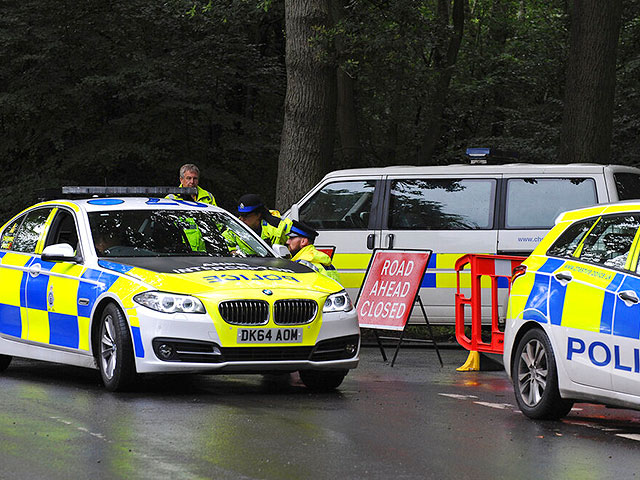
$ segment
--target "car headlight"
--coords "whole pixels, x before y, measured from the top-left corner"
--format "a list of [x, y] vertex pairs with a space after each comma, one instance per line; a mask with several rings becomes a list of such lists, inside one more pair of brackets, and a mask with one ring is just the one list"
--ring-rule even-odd
[[323, 312], [327, 312], [350, 311], [353, 309], [353, 304], [349, 296], [345, 290], [343, 290], [337, 293], [329, 295], [326, 300], [323, 308]]
[[151, 291], [138, 294], [133, 297], [134, 301], [153, 310], [165, 313], [205, 313], [205, 308], [201, 301], [194, 297], [186, 295], [181, 295], [155, 291]]

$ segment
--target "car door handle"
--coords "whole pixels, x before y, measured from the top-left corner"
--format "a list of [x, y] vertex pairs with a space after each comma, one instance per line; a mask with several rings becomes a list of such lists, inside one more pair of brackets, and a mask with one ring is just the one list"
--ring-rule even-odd
[[393, 249], [394, 238], [394, 234], [391, 234], [391, 233], [387, 235], [388, 241], [388, 249]]
[[555, 277], [561, 284], [566, 285], [566, 283], [570, 282], [573, 278], [571, 274], [567, 272], [560, 272], [556, 274], [555, 273]]
[[28, 270], [31, 277], [35, 278], [36, 277], [41, 273], [42, 268], [41, 264], [38, 263], [34, 263], [36, 264], [31, 265]]
[[629, 291], [625, 291], [618, 293], [618, 297], [628, 306], [631, 306], [638, 303], [640, 301], [636, 293], [633, 291], [627, 290]]
[[372, 250], [374, 249], [375, 245], [375, 234], [369, 234], [367, 237], [367, 244], [366, 242], [367, 249]]

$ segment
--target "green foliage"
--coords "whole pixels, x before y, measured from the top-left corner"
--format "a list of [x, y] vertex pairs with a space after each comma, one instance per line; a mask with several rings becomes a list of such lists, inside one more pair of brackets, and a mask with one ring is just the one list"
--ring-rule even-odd
[[243, 192], [263, 190], [264, 181], [274, 185], [284, 84], [281, 11], [257, 9], [255, 2], [227, 0], [197, 6], [191, 15], [192, 3], [184, 1], [154, 2], [135, 0], [106, 2], [61, 0], [42, 7], [41, 1], [27, 0], [6, 5], [0, 23], [0, 159], [6, 173], [2, 188], [2, 219], [34, 200], [34, 188], [76, 184], [132, 185], [136, 184], [177, 185], [179, 165], [188, 162], [198, 163], [203, 172], [202, 185], [229, 207]]
[[[175, 185], [180, 164], [193, 161], [203, 169], [202, 185], [213, 192], [222, 205], [231, 207], [241, 194], [255, 191], [271, 204], [275, 196], [276, 172], [286, 84], [284, 70], [284, 3], [270, 0], [114, 0], [110, 2], [60, 0], [44, 4], [35, 0], [4, 0], [0, 22], [0, 162], [4, 171], [0, 217], [4, 219], [35, 200], [35, 188], [72, 184]], [[459, 162], [467, 146], [489, 146], [518, 151], [523, 162], [561, 162], [557, 154], [562, 116], [571, 2], [556, 0], [467, 0], [463, 40], [452, 73], [433, 163]], [[439, 99], [433, 88], [446, 44], [453, 34], [452, 23], [438, 14], [438, 4], [452, 5], [453, 0], [333, 0], [343, 11], [335, 26], [318, 26], [312, 42], [335, 46], [336, 58], [321, 58], [343, 69], [355, 82], [355, 100], [363, 165], [413, 164], [427, 125], [429, 106]], [[619, 45], [612, 162], [640, 165], [640, 0], [624, 0], [624, 13]], [[350, 167], [336, 162], [331, 168]]]

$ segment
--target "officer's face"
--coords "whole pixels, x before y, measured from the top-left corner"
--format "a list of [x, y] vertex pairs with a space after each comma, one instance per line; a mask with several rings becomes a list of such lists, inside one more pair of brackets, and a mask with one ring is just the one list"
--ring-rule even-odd
[[293, 257], [299, 250], [300, 250], [309, 243], [307, 238], [303, 237], [288, 237], [286, 244]]
[[192, 171], [185, 171], [184, 176], [180, 178], [181, 185], [184, 187], [189, 187], [193, 188], [198, 186], [199, 179], [199, 175], [196, 172]]
[[250, 212], [240, 216], [240, 220], [244, 222], [248, 226], [255, 231], [258, 232], [260, 231], [260, 227], [261, 217], [260, 213], [254, 212]]

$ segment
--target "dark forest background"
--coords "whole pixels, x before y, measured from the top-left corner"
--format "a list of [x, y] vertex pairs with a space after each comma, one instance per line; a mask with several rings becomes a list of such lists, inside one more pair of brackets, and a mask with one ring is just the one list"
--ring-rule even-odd
[[[202, 169], [201, 186], [213, 192], [221, 206], [232, 209], [238, 197], [247, 192], [259, 193], [271, 206], [275, 201], [287, 81], [285, 65], [285, 3], [274, 0], [167, 1], [133, 0], [0, 0], [0, 163], [2, 170], [0, 218], [4, 219], [35, 201], [37, 188], [67, 185], [178, 185], [178, 166], [191, 161]], [[331, 138], [331, 159], [322, 169], [408, 164], [445, 164], [463, 161], [466, 147], [486, 146], [519, 152], [519, 161], [533, 163], [564, 163], [561, 152], [565, 90], [574, 2], [567, 0], [431, 0], [331, 0], [331, 22], [317, 22], [306, 42], [321, 54], [312, 60], [325, 63], [338, 71], [338, 114], [352, 117], [334, 125], [353, 129]], [[615, 63], [615, 95], [610, 158], [596, 158], [597, 162], [640, 165], [640, 0], [623, 0]]]

